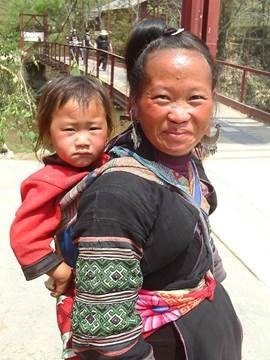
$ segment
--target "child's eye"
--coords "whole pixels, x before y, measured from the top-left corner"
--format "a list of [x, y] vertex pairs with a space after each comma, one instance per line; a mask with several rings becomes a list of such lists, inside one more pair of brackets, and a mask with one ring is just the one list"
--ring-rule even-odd
[[93, 126], [89, 128], [89, 131], [93, 131], [98, 130], [101, 128], [97, 126]]
[[74, 129], [69, 127], [65, 128], [64, 127], [63, 131], [68, 132], [74, 131]]
[[160, 95], [155, 96], [155, 99], [168, 100], [169, 100], [169, 97], [168, 96], [163, 94], [158, 94]]

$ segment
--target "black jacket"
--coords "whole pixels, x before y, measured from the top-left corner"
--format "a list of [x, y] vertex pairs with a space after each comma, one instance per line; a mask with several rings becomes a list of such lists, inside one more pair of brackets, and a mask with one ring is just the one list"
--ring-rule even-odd
[[[147, 290], [168, 290], [192, 288], [197, 285], [211, 266], [211, 257], [196, 230], [199, 217], [198, 211], [169, 188], [150, 180], [125, 171], [117, 171], [102, 175], [85, 191], [80, 200], [74, 238], [79, 244], [79, 254], [77, 270], [77, 280], [78, 290], [87, 298], [87, 291], [92, 292], [90, 297], [101, 296], [106, 298], [102, 311], [104, 324], [100, 324], [100, 333], [88, 323], [89, 329], [93, 329], [93, 333], [84, 333], [93, 350], [89, 351], [89, 359], [114, 359], [109, 353], [118, 350], [120, 345], [112, 344], [106, 349], [104, 358], [99, 352], [100, 348], [94, 346], [92, 342], [93, 338], [101, 339], [105, 332], [109, 336], [120, 336], [122, 332], [106, 332], [111, 326], [110, 322], [106, 323], [107, 314], [112, 313], [121, 307], [122, 315], [126, 308], [119, 298], [118, 303], [113, 302], [114, 292], [129, 291], [136, 293], [140, 287]], [[221, 285], [217, 284], [213, 301], [205, 300], [194, 309], [171, 325], [178, 330], [177, 341], [183, 341], [183, 359], [192, 360], [241, 360], [241, 328], [229, 298]], [[151, 359], [149, 343], [138, 336], [136, 341], [130, 345], [131, 349], [116, 358], [134, 360]], [[87, 313], [92, 322], [100, 308], [101, 303], [91, 303], [90, 308], [85, 301], [77, 300], [74, 307], [75, 331], [80, 327], [79, 313]], [[155, 159], [156, 152], [145, 138], [137, 152], [149, 160]], [[114, 279], [116, 265], [126, 269], [125, 280], [106, 287], [103, 282], [110, 283], [109, 278]], [[108, 146], [121, 145], [133, 149], [129, 131]], [[122, 317], [130, 320], [125, 331], [128, 331], [135, 317], [134, 303]], [[131, 255], [136, 253], [134, 263], [126, 263], [119, 255], [119, 248]], [[212, 211], [216, 205], [216, 198], [213, 190], [212, 199]], [[153, 348], [156, 359], [160, 358], [154, 344], [149, 340]], [[201, 177], [207, 180], [203, 168], [199, 162]], [[91, 273], [95, 282], [89, 283], [87, 279]], [[95, 273], [95, 268], [99, 268], [99, 277]], [[90, 284], [88, 289], [86, 283]]]

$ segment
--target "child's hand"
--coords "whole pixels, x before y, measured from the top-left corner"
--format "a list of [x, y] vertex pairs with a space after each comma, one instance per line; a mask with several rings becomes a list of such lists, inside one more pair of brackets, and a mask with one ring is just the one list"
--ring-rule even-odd
[[69, 285], [70, 281], [71, 281], [73, 272], [72, 273], [72, 268], [64, 262], [62, 262], [56, 267], [48, 272], [47, 275], [48, 275], [53, 279], [54, 283], [54, 288], [49, 290], [51, 290], [51, 296], [56, 297], [57, 297], [61, 295], [65, 292]]
[[44, 283], [46, 288], [51, 291], [55, 289], [55, 280], [51, 277], [49, 277]]

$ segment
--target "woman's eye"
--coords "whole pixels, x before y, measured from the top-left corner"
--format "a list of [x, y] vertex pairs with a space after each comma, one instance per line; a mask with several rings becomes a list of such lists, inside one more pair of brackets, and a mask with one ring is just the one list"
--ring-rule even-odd
[[204, 99], [204, 97], [200, 95], [192, 95], [191, 98], [191, 100], [199, 100]]

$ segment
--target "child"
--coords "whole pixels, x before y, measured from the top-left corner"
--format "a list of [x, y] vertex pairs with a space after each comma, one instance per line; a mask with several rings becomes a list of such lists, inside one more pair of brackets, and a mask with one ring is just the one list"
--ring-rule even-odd
[[[44, 87], [39, 102], [37, 112], [37, 124], [39, 134], [35, 152], [50, 146], [55, 153], [42, 159], [45, 166], [40, 170], [31, 175], [22, 183], [21, 188], [22, 206], [17, 210], [15, 219], [12, 224], [10, 232], [11, 246], [27, 280], [31, 280], [45, 274], [49, 275], [53, 280], [53, 286], [51, 290], [51, 295], [57, 297], [65, 293], [71, 285], [73, 279], [72, 262], [68, 264], [63, 256], [51, 246], [55, 235], [59, 235], [57, 231], [61, 221], [61, 211], [59, 203], [64, 194], [83, 178], [90, 171], [106, 162], [107, 156], [103, 152], [107, 138], [112, 130], [112, 122], [110, 100], [105, 90], [97, 80], [83, 76], [66, 76], [49, 81]], [[58, 321], [62, 335], [61, 320], [58, 315]]]

